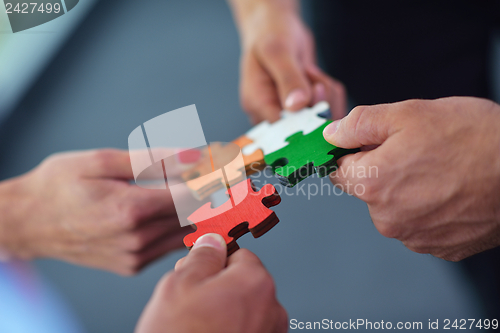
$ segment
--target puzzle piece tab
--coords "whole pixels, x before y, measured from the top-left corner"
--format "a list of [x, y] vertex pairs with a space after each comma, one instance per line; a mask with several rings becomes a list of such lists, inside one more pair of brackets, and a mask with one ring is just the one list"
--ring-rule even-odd
[[345, 155], [357, 152], [360, 149], [345, 149], [337, 147], [327, 142], [323, 136], [323, 129], [333, 121], [328, 121], [307, 135], [305, 135], [301, 132], [296, 133], [288, 137], [286, 140], [289, 144], [283, 148], [265, 156], [266, 163], [272, 167], [273, 171], [283, 185], [292, 187], [304, 179], [316, 173], [321, 177], [323, 177], [335, 171], [337, 167], [337, 160]]
[[[188, 248], [192, 247], [198, 238], [207, 233], [216, 233], [221, 235], [225, 239], [229, 255], [236, 251], [239, 247], [236, 241], [241, 236], [250, 231], [255, 238], [262, 236], [279, 222], [279, 220], [274, 212], [268, 208], [280, 203], [281, 199], [273, 185], [269, 184], [265, 185], [260, 191], [257, 192], [250, 178], [237, 184], [226, 192], [231, 198], [220, 206], [213, 209], [210, 203], [205, 204], [188, 217], [189, 221], [195, 223], [196, 231], [184, 237], [184, 243]], [[246, 192], [245, 198], [234, 206], [232, 198], [240, 192]]]
[[287, 138], [295, 133], [300, 132], [306, 135], [323, 125], [328, 120], [322, 116], [329, 110], [329, 106], [327, 102], [319, 102], [311, 108], [305, 108], [297, 112], [283, 111], [281, 114], [281, 119], [271, 124], [266, 121], [260, 123], [247, 132], [246, 136], [254, 142], [247, 145], [242, 149], [243, 154], [250, 155], [260, 148], [265, 156], [280, 149], [288, 145]]
[[[243, 158], [246, 172], [247, 176], [252, 174], [260, 170], [263, 170], [266, 166], [263, 151], [259, 149], [255, 150], [255, 151], [248, 155], [243, 154]], [[253, 143], [253, 141], [245, 135], [243, 135], [238, 138], [232, 141], [234, 143], [239, 146], [242, 151], [245, 146]]]

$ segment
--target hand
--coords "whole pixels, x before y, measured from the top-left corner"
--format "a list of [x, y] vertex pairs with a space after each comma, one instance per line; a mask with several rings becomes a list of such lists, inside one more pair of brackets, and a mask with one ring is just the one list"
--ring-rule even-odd
[[411, 250], [420, 253], [429, 253], [446, 260], [457, 261], [480, 252], [500, 245], [500, 106], [488, 100], [466, 97], [453, 97], [434, 100], [413, 100], [391, 104], [357, 107], [345, 118], [328, 126], [324, 133], [327, 141], [344, 148], [364, 147], [366, 151], [345, 157], [339, 161], [339, 170], [331, 176], [333, 183], [366, 202], [375, 225], [382, 235], [399, 239]]
[[116, 150], [97, 150], [84, 152], [57, 154], [48, 158], [28, 174], [0, 183], [0, 247], [11, 257], [26, 259], [41, 257], [57, 258], [74, 263], [103, 269], [126, 275], [136, 273], [148, 263], [174, 249], [182, 247], [182, 237], [192, 230], [188, 228], [181, 229], [169, 191], [143, 189], [129, 183], [133, 176], [128, 152]]
[[239, 28], [242, 42], [241, 73], [240, 92], [243, 107], [255, 124], [263, 120], [274, 121], [278, 120], [280, 111], [286, 109], [293, 111], [298, 110], [324, 100], [330, 103], [333, 118], [338, 119], [346, 115], [346, 100], [344, 87], [341, 83], [333, 79], [320, 70], [316, 64], [314, 40], [312, 35], [299, 16], [298, 11], [298, 4], [293, 0], [232, 0], [231, 2]]
[[287, 331], [287, 314], [276, 298], [273, 280], [258, 258], [248, 250], [242, 249], [227, 258], [226, 244], [221, 236], [216, 234], [208, 234], [200, 237], [188, 255], [177, 263], [175, 271], [167, 274], [158, 284], [137, 325], [136, 333], [170, 332], [175, 333], [193, 332], [216, 333], [232, 332], [245, 333], [278, 333]]

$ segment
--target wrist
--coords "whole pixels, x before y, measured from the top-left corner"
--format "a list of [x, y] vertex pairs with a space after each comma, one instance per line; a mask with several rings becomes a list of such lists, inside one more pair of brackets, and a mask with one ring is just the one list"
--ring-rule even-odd
[[2, 216], [0, 223], [0, 260], [4, 261], [12, 259], [32, 259], [34, 256], [31, 251], [29, 246], [28, 231], [26, 220], [27, 220], [26, 213], [30, 211], [29, 202], [25, 193], [25, 176], [22, 176], [0, 182], [0, 216]]
[[275, 20], [279, 16], [299, 16], [299, 4], [297, 0], [228, 0], [232, 10], [234, 18], [242, 40], [254, 30], [258, 27], [263, 25], [268, 20]]

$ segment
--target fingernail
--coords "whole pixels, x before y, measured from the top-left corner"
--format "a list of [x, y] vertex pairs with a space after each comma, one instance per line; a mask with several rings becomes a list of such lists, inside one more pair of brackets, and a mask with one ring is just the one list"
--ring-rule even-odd
[[193, 249], [203, 247], [210, 247], [222, 250], [225, 250], [226, 247], [226, 243], [224, 239], [221, 235], [213, 233], [209, 233], [204, 235], [199, 238], [198, 238], [193, 247]]
[[306, 93], [301, 89], [296, 89], [292, 91], [291, 91], [285, 101], [285, 108], [289, 109], [292, 108], [297, 105], [302, 103], [306, 103]]
[[333, 136], [337, 131], [342, 120], [337, 120], [326, 126], [323, 132], [323, 136], [324, 136], [326, 140], [333, 137]]

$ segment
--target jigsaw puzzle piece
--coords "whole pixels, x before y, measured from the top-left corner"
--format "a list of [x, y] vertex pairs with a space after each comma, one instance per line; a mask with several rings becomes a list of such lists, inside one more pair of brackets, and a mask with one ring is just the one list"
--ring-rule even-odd
[[197, 177], [194, 179], [187, 181], [186, 184], [193, 194], [195, 198], [201, 201], [220, 189], [224, 186], [224, 176], [221, 170], [216, 170], [205, 175]]
[[[201, 176], [209, 174], [213, 171], [212, 164], [210, 154], [209, 145], [199, 150], [201, 155], [201, 157], [196, 165], [184, 172], [183, 171], [182, 178], [186, 181], [193, 180]], [[215, 142], [210, 145], [212, 151], [220, 151], [223, 147], [221, 143]]]
[[[231, 143], [225, 144], [218, 142], [214, 142], [202, 150], [202, 158], [196, 165], [183, 173], [182, 177], [191, 191], [198, 200], [203, 200], [218, 190], [230, 186], [239, 182], [246, 178], [246, 173], [243, 156], [238, 145]], [[254, 160], [259, 158], [259, 153], [256, 152], [251, 156]]]
[[345, 155], [357, 152], [360, 149], [345, 149], [337, 147], [327, 142], [323, 136], [323, 129], [332, 121], [328, 121], [305, 136], [301, 131], [290, 136], [286, 139], [289, 144], [281, 149], [265, 156], [266, 163], [272, 167], [273, 171], [282, 185], [292, 187], [304, 179], [316, 173], [321, 177], [326, 176], [337, 169], [337, 160]]
[[[235, 240], [250, 231], [255, 238], [260, 237], [276, 225], [279, 221], [274, 211], [268, 208], [280, 203], [281, 199], [273, 185], [269, 184], [266, 185], [258, 192], [249, 178], [237, 184], [227, 191], [230, 199], [218, 207], [212, 208], [210, 203], [205, 204], [188, 217], [191, 222], [195, 223], [196, 231], [184, 237], [184, 243], [189, 249], [193, 246], [197, 239], [207, 233], [218, 233], [225, 239], [229, 255], [235, 252], [239, 247]], [[244, 193], [245, 197], [237, 204], [233, 204], [233, 199], [240, 193]]]
[[325, 123], [327, 119], [322, 116], [329, 111], [329, 106], [327, 102], [319, 102], [311, 108], [305, 108], [297, 112], [283, 111], [281, 114], [281, 119], [271, 124], [265, 121], [257, 125], [245, 134], [254, 142], [245, 146], [242, 150], [244, 155], [250, 155], [260, 148], [265, 156], [288, 145], [286, 138], [297, 132], [301, 132], [306, 135]]
[[[264, 155], [261, 149], [256, 149], [252, 154], [248, 155], [243, 154], [243, 159], [245, 166], [246, 175], [250, 175], [258, 171], [263, 170], [266, 166], [264, 159]], [[239, 146], [242, 151], [245, 146], [253, 143], [253, 141], [245, 135], [244, 135], [232, 141], [234, 143]]]

